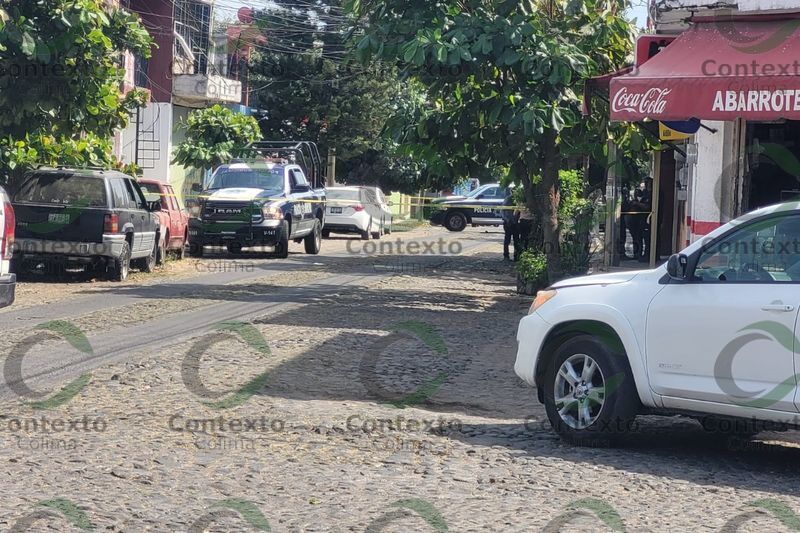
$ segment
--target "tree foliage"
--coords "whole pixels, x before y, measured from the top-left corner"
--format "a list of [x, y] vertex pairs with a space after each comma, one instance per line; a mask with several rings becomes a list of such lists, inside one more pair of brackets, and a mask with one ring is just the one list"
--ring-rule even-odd
[[148, 58], [152, 41], [136, 15], [121, 9], [111, 9], [101, 0], [8, 0], [0, 10], [0, 169], [6, 175], [31, 165], [57, 159], [60, 164], [103, 163], [110, 161], [110, 144], [106, 141], [117, 129], [126, 125], [130, 114], [142, 97], [138, 90], [124, 96], [120, 90], [125, 71], [120, 67], [123, 52], [128, 49]]
[[258, 122], [254, 117], [240, 114], [216, 104], [209, 108], [196, 110], [189, 114], [187, 121], [182, 126], [186, 132], [186, 139], [176, 147], [174, 162], [183, 166], [201, 169], [212, 169], [220, 165], [228, 163], [234, 158], [250, 155], [249, 144], [262, 139]]
[[309, 3], [299, 10], [295, 1], [281, 0], [274, 7], [255, 12], [254, 20], [266, 38], [265, 44], [259, 47], [250, 66], [250, 83], [255, 89], [250, 105], [267, 110], [269, 116], [261, 124], [266, 138], [277, 140], [309, 140], [317, 143], [323, 156], [335, 147], [337, 155], [337, 181], [348, 183], [375, 184], [392, 189], [413, 190], [422, 175], [410, 159], [397, 152], [396, 143], [384, 141], [381, 135], [387, 120], [409, 98], [410, 88], [407, 83], [399, 81], [397, 70], [391, 66], [374, 65], [367, 67], [349, 61], [347, 33], [350, 24], [338, 0], [328, 0]]
[[348, 10], [360, 19], [357, 57], [367, 65], [375, 61], [397, 64], [402, 76], [415, 79], [426, 89], [429, 99], [391, 118], [388, 127], [393, 139], [419, 157], [426, 159], [432, 172], [455, 179], [493, 168], [503, 168], [524, 187], [528, 205], [540, 218], [551, 280], [560, 275], [559, 172], [567, 158], [605, 144], [609, 136], [607, 120], [583, 120], [579, 112], [584, 79], [621, 68], [631, 55], [632, 27], [624, 17], [627, 0], [446, 0], [435, 2], [424, 0], [348, 0]]

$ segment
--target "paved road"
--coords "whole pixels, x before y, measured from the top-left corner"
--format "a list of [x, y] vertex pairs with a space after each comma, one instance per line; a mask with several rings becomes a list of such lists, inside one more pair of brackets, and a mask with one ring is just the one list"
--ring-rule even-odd
[[[330, 305], [344, 288], [357, 290], [384, 278], [395, 275], [398, 265], [403, 266], [403, 259], [396, 254], [374, 255], [363, 253], [364, 243], [358, 240], [334, 239], [325, 243], [330, 250], [315, 256], [293, 254], [288, 260], [277, 260], [258, 253], [233, 256], [211, 252], [206, 262], [245, 265], [249, 268], [217, 269], [221, 272], [143, 286], [130, 283], [89, 295], [66, 299], [60, 303], [28, 307], [20, 310], [8, 309], [0, 314], [0, 330], [22, 329], [28, 331], [40, 324], [57, 320], [71, 320], [75, 317], [106, 310], [110, 315], [145, 300], [156, 301], [197, 297], [215, 300], [208, 304], [153, 319], [110, 329], [101, 329], [86, 336], [92, 347], [91, 355], [75, 350], [64, 350], [58, 358], [52, 358], [52, 344], [35, 345], [25, 356], [25, 365], [20, 374], [6, 377], [0, 385], [0, 401], [17, 397], [16, 386], [23, 380], [30, 388], [51, 389], [105, 364], [123, 361], [137, 353], [157, 351], [163, 347], [186, 342], [207, 333], [224, 321], [244, 321], [278, 312], [287, 313], [307, 304]], [[464, 254], [498, 240], [498, 231], [483, 230], [458, 235], [445, 232], [417, 231], [404, 236], [383, 237], [383, 243], [407, 248], [415, 244], [421, 249], [435, 243], [434, 251], [446, 250], [449, 243], [458, 243], [459, 254]], [[267, 294], [260, 291], [230, 291], [245, 288], [248, 282], [262, 279], [272, 274], [306, 271], [310, 268], [318, 274], [303, 284], [272, 288]], [[435, 254], [406, 257], [405, 264], [412, 262], [415, 270], [430, 270], [446, 262], [449, 256]], [[4, 358], [16, 345], [11, 343], [0, 355]], [[380, 245], [377, 240], [368, 244]], [[347, 250], [361, 251], [354, 254]]]
[[[679, 418], [643, 417], [624, 449], [590, 449], [567, 446], [555, 437], [534, 394], [513, 375], [515, 327], [531, 301], [514, 293], [514, 269], [500, 260], [500, 234], [471, 228], [459, 235], [429, 229], [404, 236], [406, 243], [442, 238], [463, 244], [462, 254], [452, 257], [367, 256], [347, 254], [344, 241], [327, 241], [324, 255], [312, 258], [299, 254], [286, 261], [250, 257], [238, 258], [254, 268], [203, 275], [181, 270], [140, 283], [86, 283], [68, 300], [50, 297], [64, 287], [38, 284], [49, 304], [34, 306], [29, 293], [19, 308], [0, 312], [0, 354], [6, 354], [40, 322], [67, 318], [86, 333], [92, 351], [74, 349], [62, 341], [49, 341], [25, 357], [18, 379], [9, 379], [0, 391], [0, 530], [37, 519], [35, 531], [80, 529], [76, 524], [112, 531], [198, 531], [211, 522], [221, 531], [243, 531], [268, 522], [274, 532], [481, 531], [797, 531], [800, 513], [795, 465], [800, 459], [797, 432], [762, 436], [737, 450], [722, 446], [691, 421]], [[225, 338], [208, 335], [217, 323], [232, 320], [246, 322], [252, 329]], [[18, 393], [24, 387], [47, 392], [45, 410]], [[82, 420], [103, 429], [82, 430]], [[68, 383], [66, 396], [51, 395]], [[213, 257], [207, 263], [232, 261]]]

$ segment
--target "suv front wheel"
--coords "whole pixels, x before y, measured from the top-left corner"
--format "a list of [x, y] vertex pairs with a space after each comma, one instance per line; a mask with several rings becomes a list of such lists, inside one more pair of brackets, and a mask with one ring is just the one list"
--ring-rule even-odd
[[560, 436], [573, 444], [587, 446], [610, 446], [619, 437], [630, 431], [639, 406], [637, 392], [624, 354], [614, 353], [602, 339], [589, 335], [581, 335], [566, 340], [557, 350], [547, 369], [542, 383], [545, 407], [550, 423]]

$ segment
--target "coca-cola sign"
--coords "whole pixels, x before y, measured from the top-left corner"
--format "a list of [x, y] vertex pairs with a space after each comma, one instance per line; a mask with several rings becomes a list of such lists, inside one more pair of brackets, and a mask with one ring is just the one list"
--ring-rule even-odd
[[659, 115], [663, 113], [668, 102], [667, 96], [671, 93], [671, 89], [660, 88], [656, 87], [647, 89], [643, 92], [630, 92], [627, 87], [621, 87], [612, 100], [612, 111], [616, 113], [626, 112], [637, 113], [650, 117]]

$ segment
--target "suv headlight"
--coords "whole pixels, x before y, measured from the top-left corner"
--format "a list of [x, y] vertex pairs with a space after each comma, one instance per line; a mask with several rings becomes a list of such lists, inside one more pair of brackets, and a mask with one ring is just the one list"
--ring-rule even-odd
[[267, 205], [262, 206], [262, 215], [264, 219], [279, 220], [283, 218], [283, 214], [282, 210], [278, 207]]
[[556, 296], [557, 292], [555, 289], [538, 291], [534, 300], [529, 310], [529, 315], [535, 312], [539, 308], [552, 298]]

